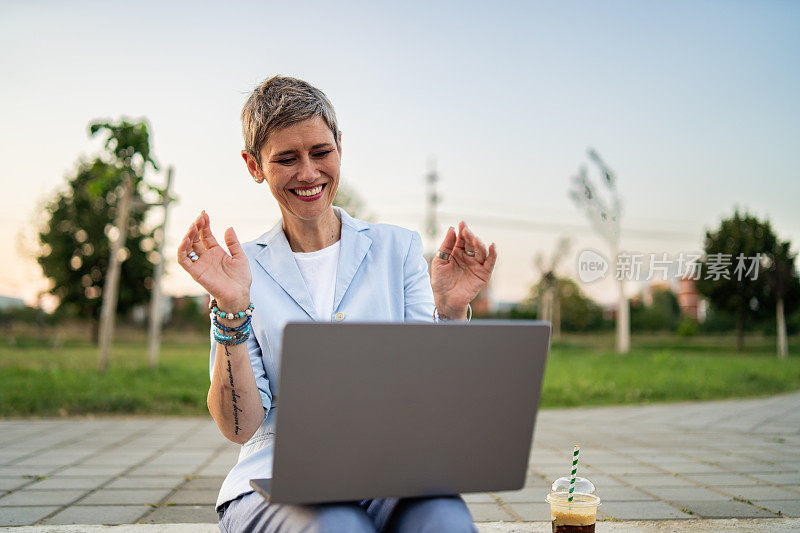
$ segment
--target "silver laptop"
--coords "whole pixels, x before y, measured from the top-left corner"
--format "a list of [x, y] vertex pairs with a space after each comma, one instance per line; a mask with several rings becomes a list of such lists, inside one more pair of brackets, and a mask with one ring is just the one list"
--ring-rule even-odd
[[469, 324], [361, 323], [357, 324], [291, 323], [285, 327], [280, 372], [272, 479], [252, 479], [250, 485], [272, 503], [316, 503], [388, 497], [408, 497], [520, 489], [524, 486], [550, 335], [550, 323], [531, 321], [474, 321]]

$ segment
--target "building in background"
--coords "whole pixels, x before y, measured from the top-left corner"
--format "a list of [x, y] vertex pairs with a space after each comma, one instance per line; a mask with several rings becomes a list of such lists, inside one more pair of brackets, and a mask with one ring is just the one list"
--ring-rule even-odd
[[703, 312], [705, 307], [701, 299], [694, 280], [689, 278], [680, 278], [678, 285], [677, 296], [680, 309], [682, 314], [697, 321], [703, 321], [705, 313]]

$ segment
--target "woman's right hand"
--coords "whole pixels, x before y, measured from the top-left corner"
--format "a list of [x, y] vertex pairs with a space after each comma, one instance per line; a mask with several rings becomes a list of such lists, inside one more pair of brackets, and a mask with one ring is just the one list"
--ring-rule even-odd
[[[209, 215], [203, 211], [190, 228], [178, 247], [177, 256], [178, 262], [217, 302], [219, 309], [228, 312], [243, 311], [250, 303], [250, 295], [251, 275], [248, 260], [244, 253], [233, 228], [228, 228], [224, 236], [230, 255], [218, 244], [211, 231]], [[193, 250], [199, 259], [193, 262], [188, 255]]]

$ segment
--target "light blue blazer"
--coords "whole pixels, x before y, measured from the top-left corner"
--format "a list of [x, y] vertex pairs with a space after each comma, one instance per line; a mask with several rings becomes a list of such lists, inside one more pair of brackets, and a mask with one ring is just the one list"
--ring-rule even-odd
[[[293, 255], [280, 221], [270, 230], [255, 240], [244, 244], [243, 249], [249, 260], [252, 277], [251, 296], [255, 309], [252, 318], [252, 333], [247, 342], [252, 368], [266, 414], [263, 422], [251, 439], [243, 445], [237, 462], [224, 481], [216, 503], [217, 508], [224, 503], [252, 490], [248, 481], [253, 478], [270, 478], [272, 474], [274, 423], [279, 393], [277, 387], [283, 328], [290, 321], [362, 322], [371, 321], [392, 322], [415, 321], [433, 321], [434, 300], [421, 240], [418, 233], [392, 225], [368, 223], [351, 217], [341, 208], [333, 207], [341, 222], [341, 239], [332, 316], [317, 316], [314, 304]], [[213, 373], [216, 344], [212, 338], [209, 372]]]

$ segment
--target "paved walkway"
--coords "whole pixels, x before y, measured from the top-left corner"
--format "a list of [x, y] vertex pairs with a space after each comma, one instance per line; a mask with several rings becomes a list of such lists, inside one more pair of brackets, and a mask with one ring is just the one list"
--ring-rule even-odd
[[[573, 444], [582, 444], [579, 473], [595, 482], [602, 501], [600, 520], [683, 520], [721, 518], [756, 519], [724, 522], [743, 532], [764, 522], [781, 530], [800, 530], [800, 513], [800, 393], [761, 399], [626, 407], [545, 410], [539, 414], [527, 486], [520, 491], [464, 495], [482, 531], [544, 531], [545, 524], [522, 524], [549, 521], [549, 510], [543, 499], [552, 480], [567, 473]], [[123, 418], [37, 420], [21, 419], [0, 421], [0, 526], [63, 524], [157, 524], [196, 523], [195, 531], [207, 530], [217, 520], [212, 506], [222, 479], [235, 461], [238, 447], [226, 441], [209, 418]], [[617, 523], [598, 524], [598, 531], [629, 531]], [[713, 526], [717, 521], [692, 526]]]

